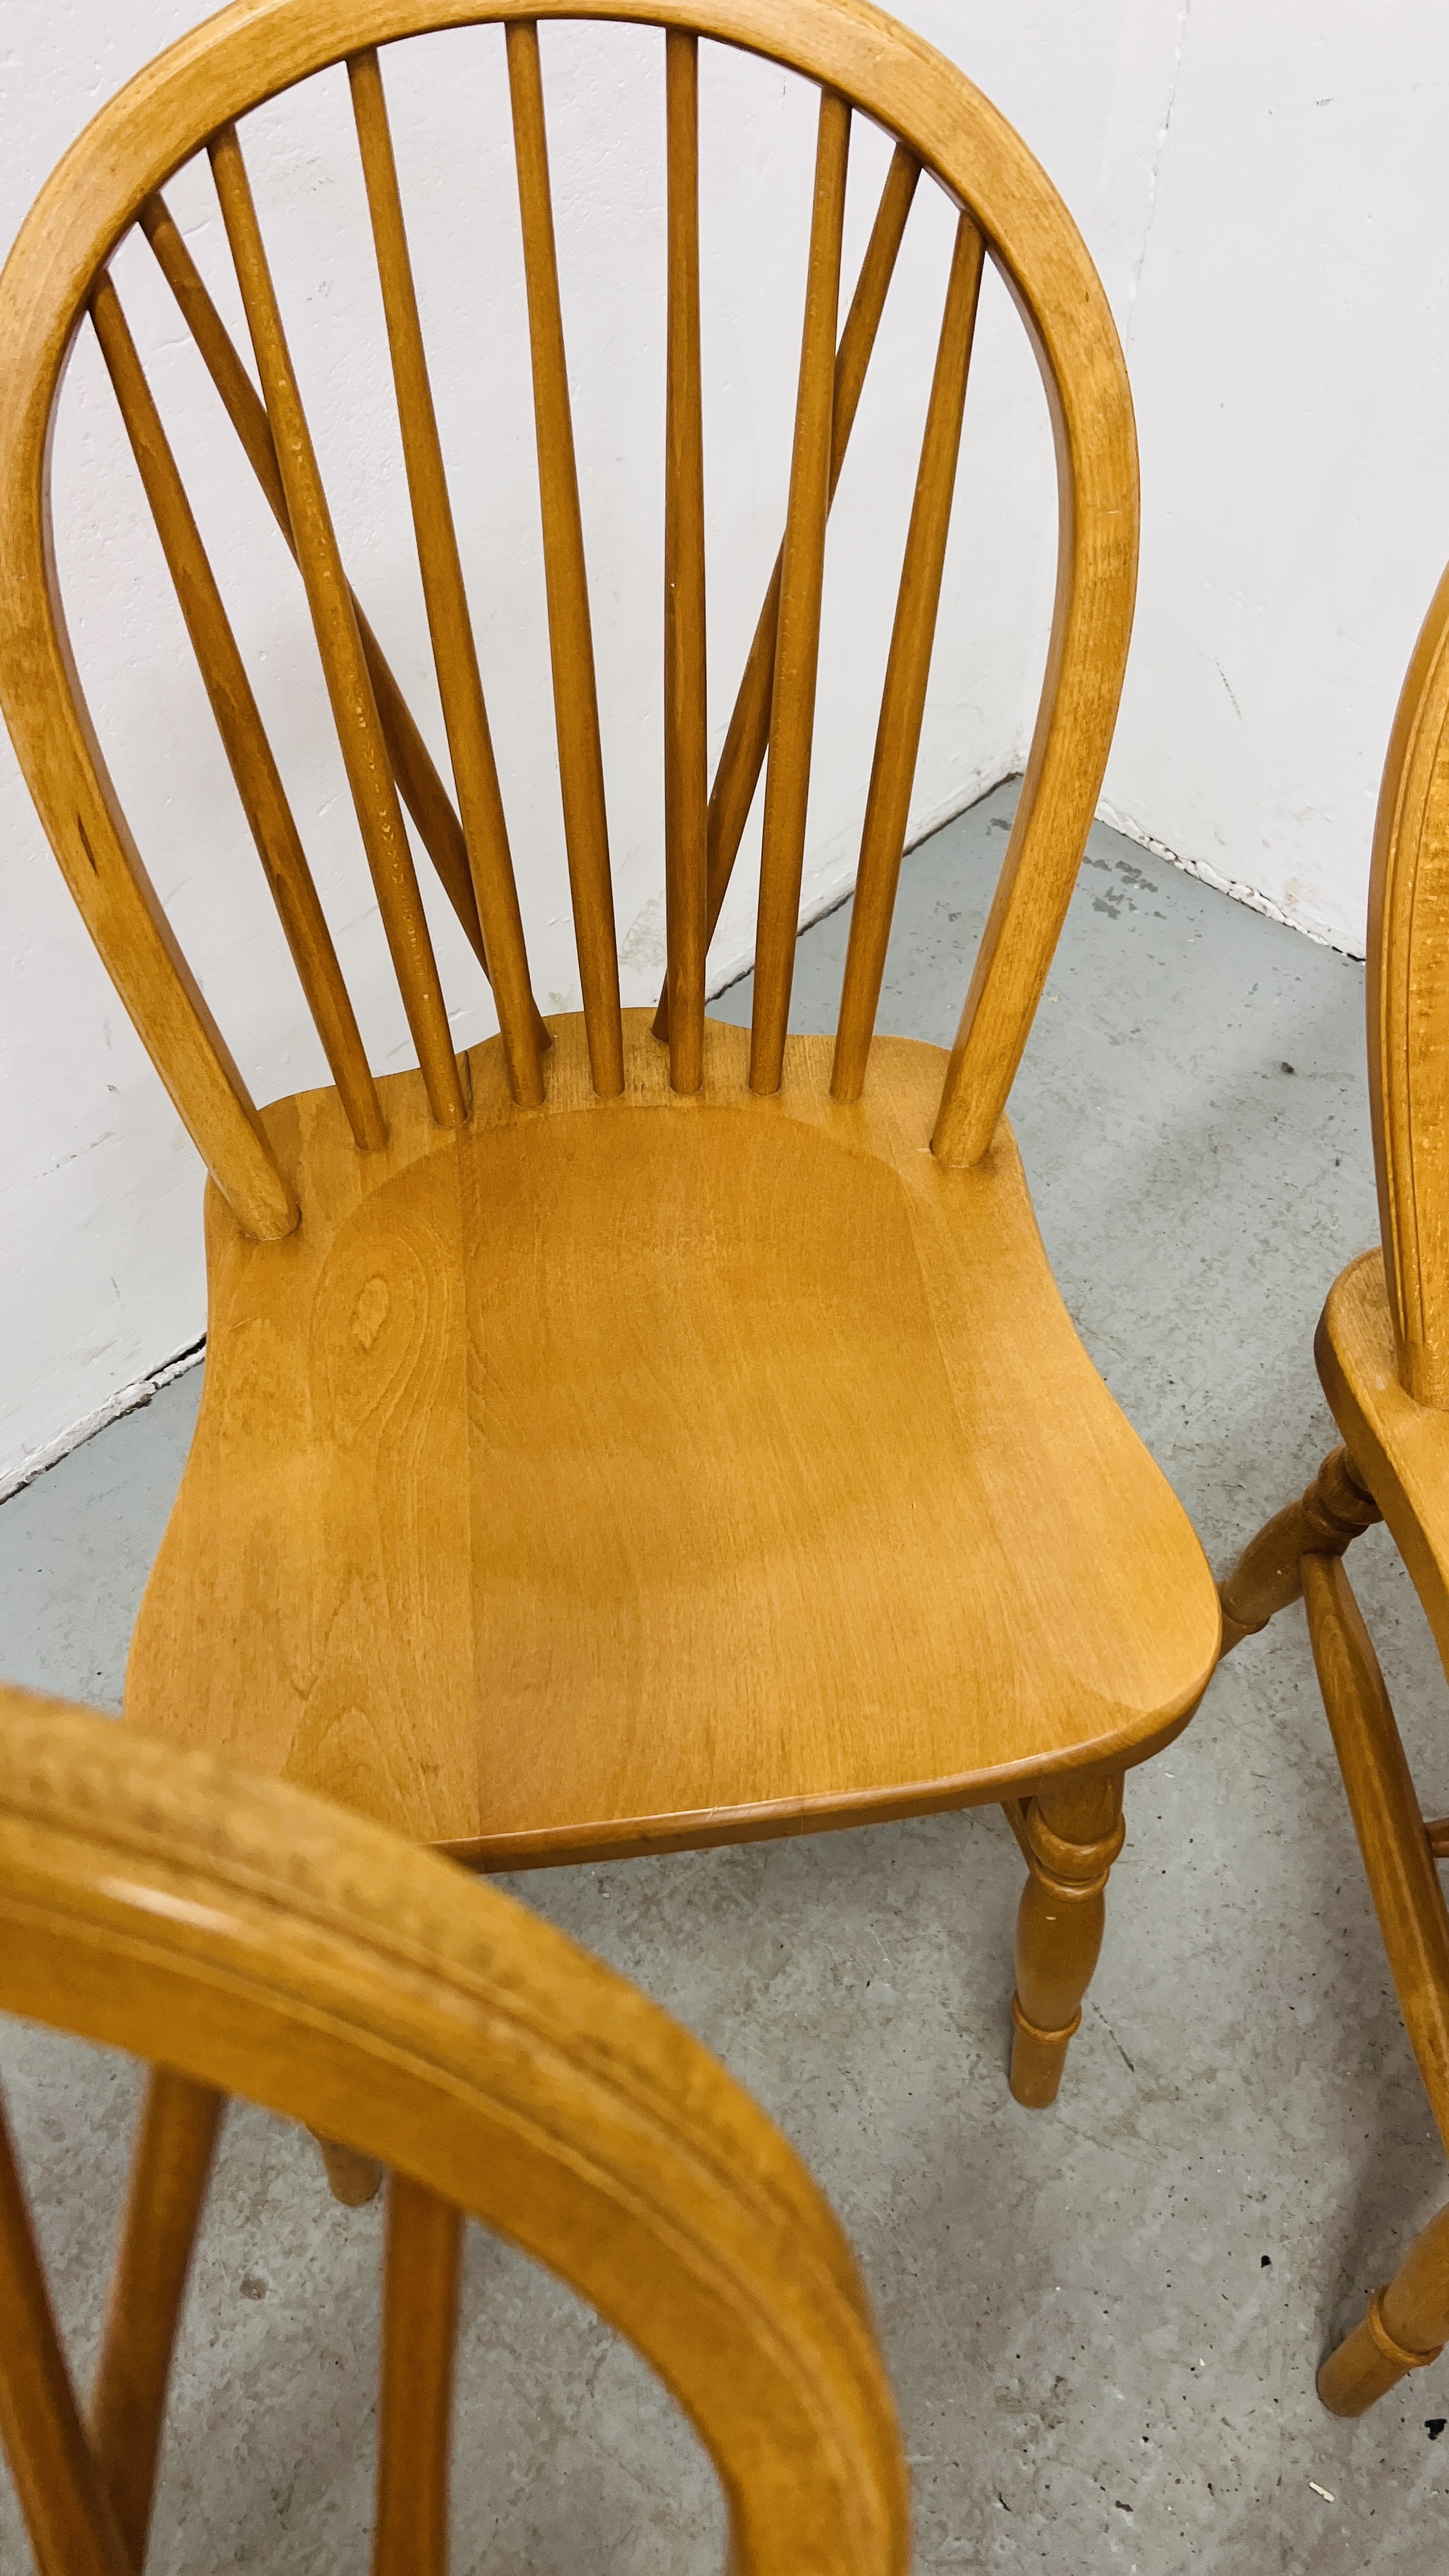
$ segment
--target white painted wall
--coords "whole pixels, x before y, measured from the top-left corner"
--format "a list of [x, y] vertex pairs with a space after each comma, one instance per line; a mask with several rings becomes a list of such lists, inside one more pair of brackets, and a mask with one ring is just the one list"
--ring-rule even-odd
[[1132, 16], [1155, 30], [1162, 52], [1151, 112], [1152, 194], [1126, 299], [1112, 277], [1135, 392], [1143, 466], [1143, 566], [1133, 663], [1106, 794], [1110, 817], [1329, 942], [1362, 954], [1372, 816], [1394, 705], [1416, 633], [1449, 550], [1449, 224], [1445, 220], [1445, 135], [1449, 101], [1449, 11], [1424, 0], [1195, 0], [1179, 7], [1171, 45], [1160, 0], [1132, 0]]
[[[1055, 177], [1097, 258], [1127, 346], [1143, 439], [1145, 530], [1137, 641], [1106, 803], [1113, 820], [1322, 937], [1359, 947], [1373, 794], [1400, 671], [1449, 542], [1449, 490], [1438, 467], [1449, 322], [1438, 215], [1449, 18], [1429, 0], [1078, 0], [902, 0], [904, 12], [997, 98]], [[0, 1194], [7, 1216], [0, 1298], [0, 1486], [202, 1329], [198, 1166], [98, 967], [0, 741]], [[659, 636], [662, 335], [661, 48], [647, 34], [549, 30], [545, 63], [594, 607], [626, 998], [652, 994], [660, 956]], [[576, 1001], [553, 759], [516, 221], [499, 37], [435, 38], [391, 82], [395, 130], [541, 999]], [[171, 914], [258, 1097], [323, 1078], [93, 353], [83, 347], [69, 377], [56, 456], [62, 561], [81, 662], [121, 792]], [[763, 66], [714, 62], [706, 85], [704, 211], [713, 722], [720, 733], [782, 516], [808, 202], [811, 106]], [[435, 746], [441, 745], [341, 75], [253, 121], [253, 171], [351, 570]], [[920, 830], [1020, 763], [1035, 695], [1049, 593], [1051, 481], [1041, 392], [999, 289], [984, 310], [914, 826]], [[143, 249], [118, 270], [252, 668], [377, 1064], [405, 1062], [407, 1045], [291, 573]], [[949, 230], [939, 205], [908, 248], [836, 512], [805, 902], [814, 908], [848, 885]], [[64, 13], [13, 0], [0, 91], [0, 245], [70, 137], [135, 68], [204, 13], [190, 0], [82, 0]], [[460, 1043], [492, 1025], [487, 998], [444, 909], [432, 907]], [[214, 207], [200, 178], [175, 194], [196, 255], [235, 316]], [[749, 954], [753, 885], [744, 868], [714, 951], [715, 980]], [[858, 258], [884, 149], [859, 144], [846, 263]]]

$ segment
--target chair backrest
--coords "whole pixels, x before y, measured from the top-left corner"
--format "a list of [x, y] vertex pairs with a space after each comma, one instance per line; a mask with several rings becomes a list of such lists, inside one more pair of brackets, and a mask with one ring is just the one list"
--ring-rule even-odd
[[383, 2308], [375, 2570], [382, 2576], [438, 2576], [447, 2562], [449, 2433], [461, 2218], [474, 2216], [565, 2278], [653, 2364], [711, 2452], [725, 2490], [738, 2576], [903, 2576], [909, 2553], [906, 2477], [887, 2380], [852, 2252], [819, 2192], [774, 2125], [701, 2045], [626, 1982], [520, 1906], [446, 1862], [303, 1794], [139, 1739], [86, 1711], [0, 1686], [0, 2008], [152, 2060], [95, 2389], [83, 2420], [59, 2342], [11, 2142], [0, 2114], [0, 2424], [42, 2576], [137, 2576], [144, 2562], [172, 2346], [224, 2097], [239, 2094], [391, 2169]]
[[1402, 1384], [1416, 1402], [1449, 1408], [1449, 576], [1445, 572], [1427, 613], [1401, 690], [1380, 790], [1370, 883], [1367, 992], [1369, 1083], [1383, 1250]]
[[[1019, 309], [1044, 377], [1057, 448], [1059, 549], [1052, 636], [1024, 786], [943, 1089], [933, 1145], [952, 1164], [986, 1151], [1006, 1100], [1074, 883], [1115, 720], [1130, 629], [1137, 549], [1136, 452], [1126, 370], [1100, 280], [1063, 205], [1021, 140], [959, 70], [863, 0], [550, 0], [519, 14], [504, 0], [237, 0], [158, 59], [97, 116], [42, 191], [0, 281], [0, 699], [49, 838], [111, 976], [218, 1186], [254, 1236], [285, 1235], [298, 1213], [241, 1079], [163, 915], [102, 760], [67, 642], [51, 546], [47, 460], [57, 388], [72, 339], [88, 317], [104, 357], [238, 788], [316, 1026], [361, 1148], [384, 1143], [384, 1115], [281, 777], [107, 263], [135, 226], [144, 233], [301, 572], [362, 840], [433, 1116], [461, 1123], [467, 1106], [401, 808], [406, 805], [493, 988], [514, 1097], [542, 1101], [547, 1037], [538, 1016], [414, 290], [378, 50], [431, 30], [503, 23], [521, 215], [559, 771], [581, 986], [595, 1092], [617, 1096], [624, 1082], [616, 944], [595, 672], [554, 233], [538, 21], [593, 18], [658, 27], [666, 61], [667, 270], [664, 617], [666, 984], [658, 1021], [678, 1091], [701, 1086], [705, 956], [763, 768], [766, 776], [749, 1085], [770, 1094], [781, 1084], [806, 831], [827, 519], [917, 182], [925, 172], [960, 210], [883, 690], [836, 1043], [834, 1096], [859, 1098], [874, 1025], [921, 731], [983, 261], [995, 263]], [[768, 56], [819, 87], [818, 137], [786, 526], [712, 787], [707, 778], [697, 92], [699, 38]], [[418, 554], [456, 793], [450, 797], [347, 579], [289, 351], [237, 125], [250, 109], [320, 70], [345, 63], [374, 237]], [[160, 191], [201, 152], [208, 154], [251, 342], [256, 382], [238, 353]], [[897, 142], [858, 282], [837, 342], [848, 153], [856, 115]]]

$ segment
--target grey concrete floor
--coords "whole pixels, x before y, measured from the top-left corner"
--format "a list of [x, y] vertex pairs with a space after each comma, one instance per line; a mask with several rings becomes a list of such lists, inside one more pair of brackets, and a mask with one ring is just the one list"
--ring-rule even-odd
[[[629, 1973], [705, 2038], [785, 2126], [842, 2212], [874, 2291], [912, 2459], [920, 2568], [1338, 2575], [1436, 2564], [1449, 2536], [1449, 2356], [1356, 2427], [1328, 2419], [1313, 2398], [1313, 2367], [1445, 2192], [1439, 2150], [1392, 2000], [1296, 1609], [1222, 1670], [1189, 1734], [1128, 1787], [1129, 1844], [1112, 1880], [1107, 1944], [1057, 2108], [1026, 2114], [1005, 2090], [1010, 1938], [1021, 1863], [994, 1811], [724, 1852], [529, 1876], [515, 1891]], [[1267, 1512], [1300, 1490], [1333, 1435], [1311, 1366], [1311, 1331], [1330, 1278], [1376, 1234], [1364, 1091], [1361, 970], [1098, 830], [1013, 1105], [1047, 1243], [1088, 1348], [1177, 1487], [1220, 1567]], [[178, 2369], [154, 2565], [323, 2571], [363, 2565], [374, 2423], [376, 2210], [346, 2215], [329, 2203], [309, 2145], [244, 2110], [229, 2122]], [[569, 2294], [475, 2231], [469, 2254], [456, 2468], [457, 2569], [702, 2571], [718, 2566], [722, 2524], [707, 2463], [645, 2371]], [[117, 1706], [127, 1634], [180, 1470], [199, 1389], [195, 1374], [101, 1435], [0, 1511], [0, 1672]], [[93, 2349], [135, 2090], [129, 2067], [11, 2026], [0, 2049], [65, 2323], [82, 2366]], [[941, 832], [906, 863], [881, 1025], [949, 1041], [1013, 802], [1008, 787]], [[1443, 1675], [1393, 1548], [1375, 1531], [1354, 1550], [1354, 1570], [1432, 1811], [1449, 1809]], [[801, 940], [796, 1025], [831, 1024], [848, 923], [841, 911]], [[0, 2567], [27, 2564], [8, 2498], [0, 2503]], [[744, 1018], [747, 985], [715, 1007]]]

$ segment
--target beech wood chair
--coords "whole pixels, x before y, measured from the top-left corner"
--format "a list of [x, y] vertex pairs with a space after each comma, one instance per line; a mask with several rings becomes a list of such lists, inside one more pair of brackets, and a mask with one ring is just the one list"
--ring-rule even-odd
[[0, 2109], [0, 2425], [41, 2576], [138, 2576], [145, 2566], [172, 2353], [217, 2136], [231, 2093], [323, 2129], [360, 2163], [379, 2159], [390, 2171], [383, 2287], [374, 2576], [441, 2576], [448, 2560], [450, 2428], [463, 2218], [471, 2215], [561, 2275], [653, 2365], [710, 2450], [729, 2506], [732, 2568], [752, 2576], [903, 2576], [909, 2561], [907, 2479], [890, 2393], [864, 2289], [847, 2241], [807, 2171], [769, 2119], [696, 2040], [616, 1974], [511, 1900], [380, 1828], [293, 1789], [143, 1738], [67, 1704], [0, 1686], [0, 2008], [155, 2062], [145, 2091], [101, 2354], [88, 2413], [82, 2416], [56, 2328], [12, 2142]]
[[[134, 1725], [304, 1783], [487, 1869], [598, 1859], [1001, 1802], [1030, 1865], [1019, 1924], [1012, 2088], [1026, 2104], [1052, 2100], [1101, 1940], [1105, 1879], [1122, 1841], [1121, 1778], [1188, 1723], [1219, 1651], [1217, 1598], [1194, 1532], [1079, 1344], [1041, 1247], [1005, 1106], [1076, 877], [1118, 706], [1136, 580], [1137, 476], [1130, 392], [1104, 292], [1068, 214], [1020, 139], [956, 68], [858, 0], [349, 0], [241, 0], [166, 52], [101, 112], [46, 185], [0, 281], [0, 700], [55, 853], [109, 972], [207, 1166], [208, 1358], [197, 1436], [131, 1648], [125, 1711]], [[522, 220], [559, 767], [584, 1010], [539, 1021], [433, 406], [385, 106], [385, 52], [421, 30], [502, 24]], [[669, 972], [657, 1015], [621, 1011], [589, 606], [553, 230], [538, 22], [558, 16], [659, 27], [668, 218], [663, 805]], [[335, 1084], [256, 1109], [161, 914], [104, 767], [70, 660], [48, 537], [47, 439], [66, 351], [84, 327], [98, 339], [252, 831]], [[1039, 360], [1055, 432], [1061, 540], [1051, 642], [1026, 779], [953, 1051], [873, 1035], [927, 686], [980, 283], [988, 260], [1006, 281]], [[760, 53], [818, 88], [818, 139], [787, 522], [712, 785], [707, 780], [697, 118], [699, 41]], [[345, 65], [367, 191], [454, 791], [445, 786], [345, 575], [279, 312], [241, 137], [248, 109], [310, 75]], [[419, 1069], [375, 1079], [240, 656], [107, 263], [139, 226], [298, 567]], [[869, 784], [842, 1001], [834, 1038], [786, 1035], [806, 824], [827, 518], [911, 204], [923, 174], [959, 211]], [[753, 1026], [747, 1034], [705, 1017], [705, 955], [763, 770], [765, 785]], [[402, 806], [493, 982], [501, 1035], [455, 1059]], [[161, 191], [200, 153], [208, 155], [251, 341], [254, 377], [226, 331]], [[858, 116], [896, 139], [867, 250], [837, 339], [848, 146]]]
[[[1424, 1819], [1386, 1687], [1342, 1559], [1356, 1535], [1385, 1519], [1412, 1577], [1447, 1671], [1449, 1658], [1449, 572], [1443, 577], [1420, 633], [1399, 701], [1379, 795], [1368, 920], [1367, 1026], [1370, 1103], [1382, 1242], [1345, 1268], [1330, 1290], [1313, 1345], [1320, 1379], [1345, 1445], [1333, 1450], [1303, 1498], [1274, 1517], [1250, 1544], [1221, 1587], [1225, 1654], [1301, 1594], [1327, 1716], [1406, 2028], [1440, 2133], [1449, 2147], [1449, 1914], [1435, 1864], [1449, 1858], [1449, 1819]], [[1365, 2317], [1323, 2364], [1316, 2383], [1325, 2406], [1338, 2415], [1361, 2415], [1408, 2372], [1434, 2363], [1449, 2336], [1449, 2207], [1424, 2228]]]

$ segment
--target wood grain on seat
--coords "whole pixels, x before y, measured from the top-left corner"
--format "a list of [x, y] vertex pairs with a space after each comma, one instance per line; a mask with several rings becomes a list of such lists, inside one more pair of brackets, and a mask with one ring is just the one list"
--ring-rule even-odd
[[416, 1075], [384, 1081], [388, 1150], [359, 1157], [331, 1092], [270, 1112], [267, 1133], [306, 1213], [282, 1244], [251, 1243], [215, 1193], [209, 1207], [211, 1338], [197, 1442], [136, 1633], [126, 1698], [133, 1721], [347, 1798], [388, 1823], [503, 1865], [668, 1842], [697, 1843], [988, 1798], [1061, 1767], [1139, 1759], [1169, 1736], [1198, 1699], [1218, 1648], [1212, 1582], [1184, 1514], [1084, 1354], [1050, 1274], [1009, 1130], [972, 1171], [945, 1171], [927, 1150], [941, 1051], [879, 1039], [864, 1101], [832, 1103], [828, 1040], [792, 1040], [788, 1084], [768, 1101], [747, 1090], [747, 1033], [708, 1022], [704, 1091], [672, 1093], [666, 1056], [639, 1013], [626, 1015], [627, 1091], [613, 1111], [592, 1100], [581, 1020], [555, 1021], [544, 1110], [513, 1106], [497, 1042], [474, 1052], [472, 1124], [455, 1136], [432, 1122]]

